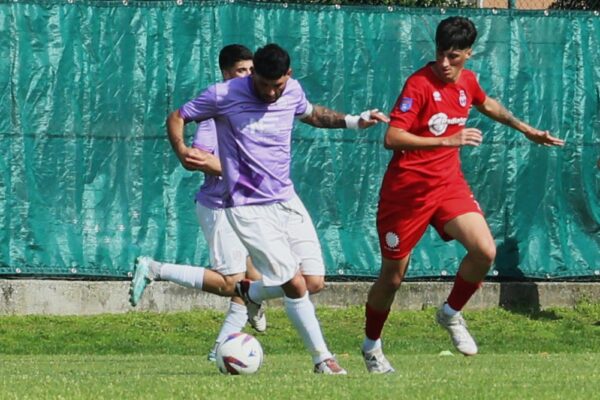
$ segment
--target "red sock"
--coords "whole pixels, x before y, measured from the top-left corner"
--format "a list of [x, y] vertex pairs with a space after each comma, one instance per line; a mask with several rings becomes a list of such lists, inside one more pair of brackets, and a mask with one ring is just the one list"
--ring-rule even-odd
[[390, 310], [382, 311], [384, 312], [373, 309], [367, 302], [365, 309], [365, 333], [367, 338], [371, 340], [376, 340], [380, 338], [383, 327], [388, 317]]
[[469, 282], [465, 280], [457, 273], [455, 280], [454, 285], [447, 300], [448, 305], [453, 309], [457, 311], [461, 310], [477, 290], [482, 286], [483, 282]]

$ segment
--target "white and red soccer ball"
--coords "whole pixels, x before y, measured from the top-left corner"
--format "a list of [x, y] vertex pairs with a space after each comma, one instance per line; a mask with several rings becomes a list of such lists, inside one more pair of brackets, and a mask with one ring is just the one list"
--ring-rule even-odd
[[216, 363], [221, 373], [225, 374], [238, 375], [251, 374], [257, 372], [261, 365], [263, 360], [263, 351], [261, 346], [257, 339], [251, 335], [244, 333], [235, 333], [228, 336], [218, 347], [216, 353]]

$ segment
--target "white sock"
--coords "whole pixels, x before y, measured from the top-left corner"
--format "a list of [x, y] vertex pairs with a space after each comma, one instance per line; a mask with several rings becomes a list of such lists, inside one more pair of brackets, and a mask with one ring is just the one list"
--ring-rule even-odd
[[362, 349], [365, 352], [370, 352], [378, 348], [381, 348], [382, 344], [381, 340], [380, 338], [376, 340], [372, 340], [366, 337], [365, 338], [363, 342]]
[[323, 337], [321, 329], [315, 313], [315, 308], [309, 298], [308, 291], [304, 297], [296, 299], [292, 299], [284, 296], [284, 303], [286, 312], [290, 320], [302, 338], [305, 345], [311, 353], [313, 363], [317, 364], [333, 356], [329, 351]]
[[262, 279], [257, 281], [253, 281], [250, 285], [248, 294], [251, 300], [259, 304], [264, 301], [270, 299], [283, 297], [284, 293], [283, 289], [279, 286], [264, 286]]
[[160, 272], [162, 267], [162, 263], [152, 259], [149, 259], [149, 263], [148, 263], [151, 275], [153, 276], [153, 280], [160, 277]]
[[220, 331], [217, 337], [216, 342], [221, 343], [232, 333], [237, 333], [241, 331], [245, 325], [247, 321], [247, 309], [245, 305], [239, 304], [234, 302], [230, 302], [230, 305], [228, 310], [224, 321]]
[[202, 289], [205, 268], [201, 267], [195, 267], [186, 265], [182, 265], [163, 263], [160, 269], [159, 277], [163, 280], [170, 281], [186, 287], [193, 288]]
[[451, 317], [457, 314], [460, 311], [454, 309], [447, 304], [449, 303], [444, 303], [443, 307], [443, 311], [447, 316], [451, 316]]

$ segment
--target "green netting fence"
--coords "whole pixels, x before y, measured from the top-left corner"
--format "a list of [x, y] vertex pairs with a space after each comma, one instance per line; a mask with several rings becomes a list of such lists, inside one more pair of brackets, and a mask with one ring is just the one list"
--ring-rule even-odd
[[[592, 12], [416, 8], [286, 4], [282, 3], [163, 1], [141, 2], [113, 1], [0, 1], [0, 274], [9, 275], [126, 277], [135, 256], [141, 253], [171, 262], [205, 264], [208, 255], [194, 212], [193, 197], [202, 176], [183, 169], [169, 147], [165, 132], [165, 117], [171, 111], [220, 78], [216, 60], [221, 46], [239, 42], [253, 49], [274, 41], [290, 51], [294, 76], [302, 82], [311, 102], [354, 114], [370, 106], [389, 111], [408, 75], [434, 57], [433, 35], [439, 20], [457, 13], [474, 19], [480, 33], [469, 67], [479, 73], [480, 82], [490, 95], [499, 99], [518, 116], [567, 140], [564, 149], [549, 149], [533, 145], [516, 132], [472, 112], [471, 124], [485, 131], [481, 147], [462, 149], [463, 169], [487, 217], [499, 248], [491, 276], [514, 278], [594, 277], [600, 275], [600, 102], [600, 18]], [[374, 218], [380, 182], [391, 154], [382, 147], [384, 125], [367, 131], [318, 130], [298, 123], [293, 138], [293, 180], [316, 224], [330, 276], [376, 276], [380, 263]], [[464, 252], [458, 244], [445, 244], [430, 229], [415, 250], [409, 278], [453, 275]]]

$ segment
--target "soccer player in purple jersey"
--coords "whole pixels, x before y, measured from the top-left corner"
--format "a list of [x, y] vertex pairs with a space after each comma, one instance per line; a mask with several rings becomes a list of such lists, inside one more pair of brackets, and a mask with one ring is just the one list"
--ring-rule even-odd
[[309, 102], [299, 82], [291, 78], [290, 59], [288, 53], [276, 44], [269, 44], [256, 51], [254, 58], [254, 72], [250, 77], [234, 79], [209, 87], [197, 97], [169, 115], [167, 125], [170, 141], [180, 160], [186, 160], [192, 150], [186, 146], [183, 137], [185, 122], [213, 119], [215, 123], [223, 178], [226, 188], [224, 200], [226, 215], [234, 230], [249, 252], [253, 262], [262, 275], [262, 282], [250, 283], [243, 281], [238, 284], [238, 293], [244, 297], [248, 304], [266, 298], [284, 295], [284, 306], [287, 314], [312, 356], [315, 373], [334, 374], [345, 374], [327, 347], [312, 303], [308, 295], [307, 282], [301, 271], [311, 254], [313, 264], [323, 264], [319, 242], [311, 219], [295, 191], [290, 176], [291, 150], [291, 133], [296, 119], [316, 127], [329, 128], [366, 128], [388, 119], [376, 110], [366, 111], [359, 116], [345, 115]]
[[[260, 279], [260, 275], [251, 264], [247, 251], [232, 229], [224, 214], [223, 201], [224, 185], [220, 176], [220, 163], [218, 159], [218, 148], [214, 120], [205, 120], [198, 124], [192, 146], [194, 157], [182, 162], [189, 170], [199, 170], [205, 173], [204, 183], [196, 194], [196, 213], [205, 238], [208, 244], [210, 261], [213, 270], [223, 275], [231, 282], [237, 282], [246, 276], [253, 280]], [[189, 287], [195, 287], [197, 282], [201, 282], [205, 269], [186, 265], [179, 265], [159, 262], [149, 257], [137, 257], [130, 293], [130, 301], [134, 306], [138, 303], [148, 283], [156, 279], [171, 281]], [[262, 307], [253, 307], [247, 308], [242, 298], [236, 296], [231, 298], [231, 302], [224, 321], [213, 347], [208, 356], [209, 361], [214, 361], [216, 349], [220, 343], [232, 333], [240, 332], [248, 321], [257, 331], [262, 332], [266, 330], [266, 319]], [[248, 76], [252, 70], [252, 51], [242, 45], [232, 44], [221, 49], [219, 56], [219, 66], [224, 80]]]

